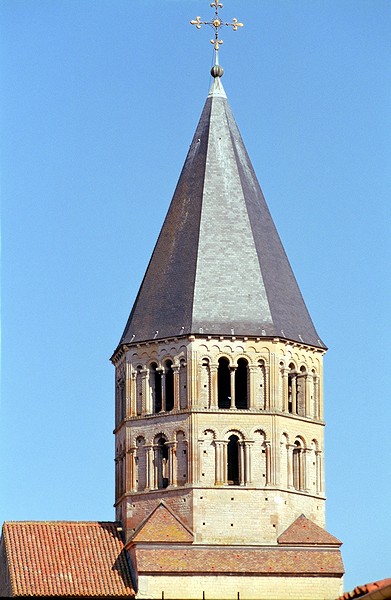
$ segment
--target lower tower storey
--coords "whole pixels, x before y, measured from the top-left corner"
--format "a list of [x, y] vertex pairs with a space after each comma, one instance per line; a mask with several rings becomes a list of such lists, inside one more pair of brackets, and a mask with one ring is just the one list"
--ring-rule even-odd
[[227, 543], [205, 544], [196, 543], [191, 530], [162, 500], [135, 532], [127, 547], [137, 580], [137, 598], [189, 600], [195, 599], [222, 600], [232, 599], [253, 600], [333, 600], [342, 593], [343, 566], [340, 551], [341, 542], [301, 514], [278, 538], [275, 545], [236, 545]]

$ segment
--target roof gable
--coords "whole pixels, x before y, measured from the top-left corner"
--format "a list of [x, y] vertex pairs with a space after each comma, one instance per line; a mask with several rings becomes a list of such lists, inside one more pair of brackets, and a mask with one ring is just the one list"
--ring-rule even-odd
[[99, 596], [122, 597], [134, 597], [131, 574], [131, 566], [119, 530], [119, 523], [111, 522], [6, 522], [3, 526], [3, 537], [10, 582], [13, 596], [52, 596], [95, 597]]
[[303, 514], [302, 514], [278, 537], [277, 542], [281, 545], [316, 545], [341, 546], [342, 542], [317, 525]]
[[161, 502], [139, 527], [132, 539], [132, 543], [135, 542], [139, 543], [147, 542], [160, 543], [164, 542], [189, 543], [193, 543], [193, 534], [165, 504], [164, 502]]

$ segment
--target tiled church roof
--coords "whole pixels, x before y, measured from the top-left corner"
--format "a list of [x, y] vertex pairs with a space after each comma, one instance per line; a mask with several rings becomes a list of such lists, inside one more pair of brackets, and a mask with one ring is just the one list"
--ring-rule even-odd
[[258, 548], [194, 546], [187, 548], [152, 546], [136, 545], [131, 551], [137, 562], [138, 573], [163, 574], [169, 573], [220, 574], [228, 573], [235, 574], [249, 574], [312, 575], [326, 575], [340, 577], [344, 571], [342, 560], [340, 552], [332, 549], [319, 550], [309, 549], [290, 549], [275, 547], [270, 547], [266, 549]]
[[134, 597], [130, 563], [118, 528], [120, 524], [113, 522], [6, 522], [3, 526], [2, 571], [7, 564], [9, 581], [2, 587], [8, 587], [13, 596], [32, 596], [99, 597]]
[[279, 537], [277, 541], [281, 545], [300, 545], [307, 544], [312, 546], [317, 545], [341, 546], [342, 542], [317, 525], [302, 514], [302, 515], [295, 520]]
[[353, 591], [347, 592], [337, 600], [353, 600], [357, 599], [368, 600], [391, 600], [391, 578], [387, 578], [382, 580], [362, 585], [357, 586]]
[[192, 334], [231, 336], [235, 335], [277, 337], [325, 348], [314, 327], [269, 211], [220, 81], [217, 76], [207, 99], [169, 209], [141, 286], [121, 339], [120, 344]]

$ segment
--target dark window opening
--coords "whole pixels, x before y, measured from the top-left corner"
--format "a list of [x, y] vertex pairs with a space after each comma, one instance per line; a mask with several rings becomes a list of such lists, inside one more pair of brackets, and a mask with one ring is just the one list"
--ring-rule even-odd
[[165, 381], [166, 411], [171, 411], [174, 407], [174, 374], [172, 368], [172, 361], [168, 360], [165, 364], [166, 369], [165, 376]]
[[230, 376], [229, 363], [228, 359], [224, 358], [220, 358], [218, 362], [218, 407], [223, 409], [230, 408], [231, 403], [230, 380]]
[[246, 360], [241, 358], [238, 362], [237, 368], [235, 372], [235, 402], [236, 408], [241, 409], [248, 409], [248, 364]]
[[158, 441], [158, 488], [160, 489], [168, 487], [169, 483], [168, 474], [168, 463], [169, 451], [164, 438], [160, 438]]
[[289, 373], [288, 378], [288, 412], [291, 413], [293, 412], [292, 391], [292, 377]]
[[228, 485], [239, 485], [239, 438], [235, 435], [231, 435], [229, 438], [227, 453], [228, 461]]
[[162, 409], [162, 383], [161, 372], [157, 371], [157, 367], [156, 363], [153, 363], [150, 368], [151, 378], [152, 400], [153, 405], [152, 407], [153, 413], [159, 413]]

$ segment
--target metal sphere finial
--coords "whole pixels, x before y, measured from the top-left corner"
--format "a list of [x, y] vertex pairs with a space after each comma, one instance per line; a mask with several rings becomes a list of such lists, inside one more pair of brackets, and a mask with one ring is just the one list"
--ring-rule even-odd
[[210, 72], [213, 78], [222, 77], [224, 73], [224, 70], [220, 65], [216, 64], [211, 68], [211, 70]]

